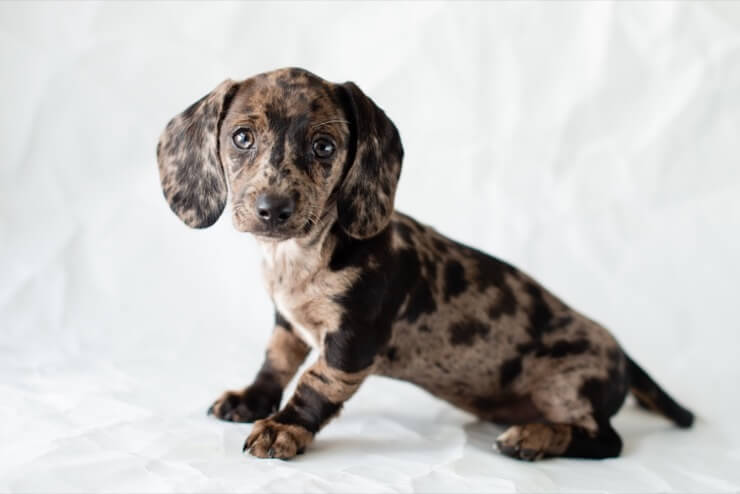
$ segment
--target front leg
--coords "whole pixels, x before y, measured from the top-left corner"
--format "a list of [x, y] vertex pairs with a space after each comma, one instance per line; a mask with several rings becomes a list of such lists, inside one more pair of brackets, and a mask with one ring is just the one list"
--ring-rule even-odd
[[276, 311], [275, 326], [267, 348], [263, 364], [252, 384], [243, 390], [237, 391], [227, 391], [209, 408], [208, 412], [223, 420], [238, 422], [251, 422], [268, 416], [279, 408], [283, 390], [293, 377], [311, 349], [293, 332], [290, 324]]
[[345, 372], [331, 365], [322, 354], [318, 361], [303, 374], [293, 396], [281, 411], [267, 419], [257, 421], [254, 426], [244, 446], [253, 456], [287, 459], [303, 452], [314, 436], [329, 420], [339, 412], [344, 402], [352, 396], [370, 372], [371, 366], [352, 372]]

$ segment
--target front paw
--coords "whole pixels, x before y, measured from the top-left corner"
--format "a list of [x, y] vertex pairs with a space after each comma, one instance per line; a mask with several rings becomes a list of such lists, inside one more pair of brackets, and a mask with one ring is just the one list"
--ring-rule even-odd
[[280, 404], [281, 394], [267, 392], [253, 387], [250, 387], [242, 391], [227, 391], [218, 399], [212, 404], [207, 413], [223, 420], [237, 422], [252, 422], [266, 417], [277, 410]]
[[256, 421], [244, 445], [243, 451], [247, 450], [254, 456], [262, 458], [273, 458], [288, 459], [303, 453], [304, 449], [312, 440], [313, 434], [302, 426], [289, 424], [283, 424], [270, 419]]

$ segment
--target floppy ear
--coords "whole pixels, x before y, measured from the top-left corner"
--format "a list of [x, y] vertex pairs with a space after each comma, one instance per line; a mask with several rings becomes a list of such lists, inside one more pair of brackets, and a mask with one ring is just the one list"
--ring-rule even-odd
[[403, 154], [403, 150], [399, 134], [395, 126], [385, 113], [352, 82], [348, 82], [340, 86], [345, 92], [345, 104], [351, 124], [354, 153], [350, 152], [344, 179], [340, 186], [338, 196], [338, 221], [346, 233], [355, 238], [364, 239], [374, 236], [386, 227], [392, 214], [397, 183], [400, 176]]
[[226, 80], [209, 93], [172, 119], [167, 125], [160, 138], [157, 148], [157, 156], [161, 183], [164, 194], [173, 212], [190, 227], [203, 228], [210, 226], [219, 218], [225, 206], [227, 198], [227, 185], [219, 154], [218, 135], [221, 122], [238, 86], [234, 81]]

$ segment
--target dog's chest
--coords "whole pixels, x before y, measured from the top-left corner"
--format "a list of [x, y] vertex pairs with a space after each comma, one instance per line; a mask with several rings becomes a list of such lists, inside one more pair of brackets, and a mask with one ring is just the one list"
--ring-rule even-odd
[[333, 298], [347, 288], [346, 272], [333, 272], [326, 267], [319, 253], [302, 248], [292, 240], [282, 242], [263, 247], [263, 272], [266, 288], [280, 314], [291, 324], [293, 329], [305, 342], [313, 347], [321, 347], [326, 332], [335, 330], [340, 326], [341, 308]]

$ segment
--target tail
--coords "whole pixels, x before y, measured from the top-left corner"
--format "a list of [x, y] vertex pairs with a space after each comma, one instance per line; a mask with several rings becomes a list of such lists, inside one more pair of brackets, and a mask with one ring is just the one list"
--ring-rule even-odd
[[688, 428], [693, 424], [694, 418], [693, 413], [681, 406], [653, 381], [651, 377], [630, 358], [627, 355], [627, 368], [630, 379], [630, 389], [640, 406], [647, 409], [661, 414], [671, 420], [678, 426], [682, 428]]

